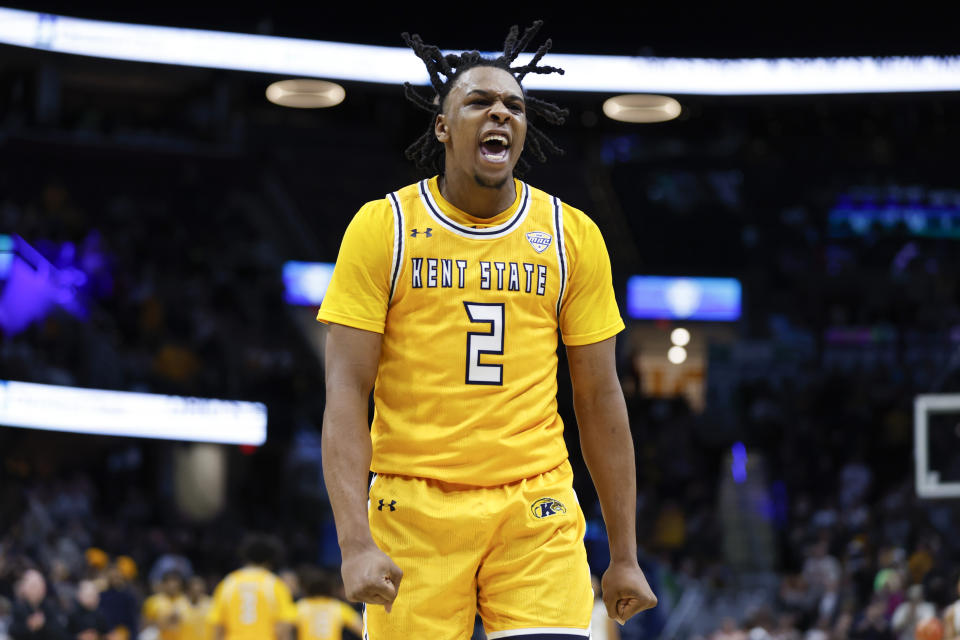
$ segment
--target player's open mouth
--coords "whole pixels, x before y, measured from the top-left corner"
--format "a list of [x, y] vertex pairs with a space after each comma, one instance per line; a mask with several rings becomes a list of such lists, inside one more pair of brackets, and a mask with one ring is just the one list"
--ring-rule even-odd
[[509, 152], [510, 143], [508, 139], [505, 135], [496, 133], [489, 133], [482, 138], [480, 146], [480, 154], [488, 161], [494, 163], [501, 163], [506, 162]]

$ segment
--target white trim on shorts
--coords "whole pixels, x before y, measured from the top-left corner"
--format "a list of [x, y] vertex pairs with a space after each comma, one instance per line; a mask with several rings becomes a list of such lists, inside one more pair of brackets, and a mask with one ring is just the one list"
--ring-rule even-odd
[[[363, 602], [362, 609], [362, 636], [363, 640], [369, 640], [367, 618], [367, 604]], [[373, 472], [368, 489], [367, 511], [369, 513], [371, 505], [371, 501], [369, 497], [369, 492], [372, 488], [377, 478], [377, 474]]]
[[540, 634], [550, 634], [575, 636], [585, 638], [589, 638], [591, 634], [590, 629], [561, 628], [527, 628], [492, 632], [487, 632], [487, 636], [488, 640], [496, 640], [500, 638], [507, 638], [515, 636], [524, 636]]

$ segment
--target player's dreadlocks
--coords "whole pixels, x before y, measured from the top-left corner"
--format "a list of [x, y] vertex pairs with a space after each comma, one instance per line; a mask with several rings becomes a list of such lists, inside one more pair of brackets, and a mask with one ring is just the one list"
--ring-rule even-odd
[[[513, 62], [540, 30], [543, 21], [537, 20], [520, 35], [517, 25], [511, 27], [504, 44], [503, 54], [495, 58], [486, 58], [476, 51], [444, 55], [438, 47], [425, 44], [419, 35], [401, 34], [404, 40], [425, 64], [435, 93], [431, 100], [418, 93], [408, 82], [404, 84], [406, 98], [433, 116], [427, 130], [405, 150], [406, 157], [422, 168], [435, 173], [442, 173], [444, 166], [444, 146], [436, 139], [434, 126], [436, 115], [441, 113], [445, 99], [460, 74], [474, 67], [489, 66], [509, 71], [522, 87], [522, 80], [528, 74], [564, 73], [563, 69], [537, 65], [552, 46], [552, 40], [548, 39], [540, 46], [528, 65], [513, 67]], [[564, 153], [545, 134], [528, 121], [527, 141], [516, 168], [516, 174], [521, 175], [530, 167], [525, 158], [528, 152], [541, 162], [546, 162], [546, 151], [556, 154]], [[525, 95], [526, 109], [554, 125], [562, 124], [569, 112], [555, 104]]]

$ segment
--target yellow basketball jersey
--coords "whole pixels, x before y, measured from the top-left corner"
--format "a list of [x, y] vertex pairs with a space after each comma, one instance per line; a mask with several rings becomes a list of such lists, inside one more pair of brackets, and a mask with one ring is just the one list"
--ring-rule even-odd
[[224, 626], [226, 640], [265, 640], [276, 637], [276, 623], [281, 622], [295, 625], [296, 611], [288, 587], [277, 577], [265, 569], [250, 567], [231, 572], [216, 588], [207, 621], [214, 625]]
[[316, 597], [302, 599], [296, 603], [298, 616], [297, 625], [297, 640], [342, 640], [344, 628], [351, 629], [356, 635], [360, 635], [362, 628], [362, 621], [360, 615], [347, 604], [332, 598]]
[[[162, 593], [158, 593], [151, 596], [145, 600], [142, 611], [143, 619], [159, 628], [159, 640], [182, 640], [183, 619], [190, 606], [188, 599], [182, 595], [172, 598]], [[177, 615], [179, 622], [171, 626], [166, 626], [166, 622], [172, 613]]]
[[384, 334], [374, 396], [372, 471], [379, 473], [422, 477], [475, 486], [502, 485], [554, 469], [568, 457], [562, 437], [563, 423], [556, 410], [558, 329], [566, 345], [584, 345], [607, 339], [623, 329], [613, 292], [609, 258], [597, 226], [580, 211], [520, 181], [515, 181], [517, 198], [511, 207], [491, 219], [477, 218], [454, 207], [440, 195], [436, 177], [409, 186], [364, 206], [348, 227], [318, 319]]
[[207, 619], [211, 608], [212, 601], [209, 597], [204, 597], [196, 603], [190, 603], [184, 618], [182, 626], [181, 640], [212, 640], [212, 630]]

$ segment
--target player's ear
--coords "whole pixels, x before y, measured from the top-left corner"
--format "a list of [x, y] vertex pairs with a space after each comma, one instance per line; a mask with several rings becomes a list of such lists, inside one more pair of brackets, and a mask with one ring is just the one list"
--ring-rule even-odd
[[441, 113], [436, 115], [435, 128], [435, 134], [438, 141], [444, 143], [448, 141], [450, 136], [448, 126], [444, 114]]

